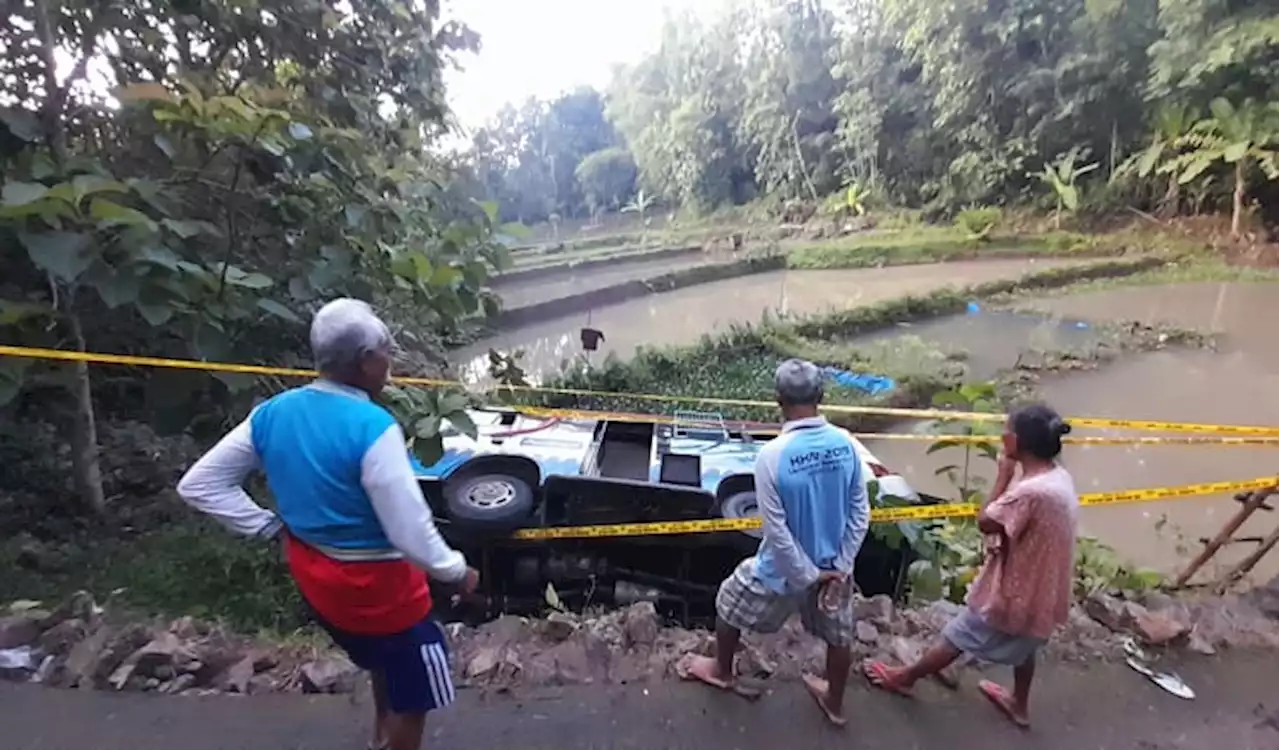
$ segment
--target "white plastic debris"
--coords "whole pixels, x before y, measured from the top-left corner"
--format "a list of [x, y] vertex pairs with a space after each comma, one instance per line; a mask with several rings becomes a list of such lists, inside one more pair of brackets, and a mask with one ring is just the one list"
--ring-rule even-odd
[[0, 669], [17, 670], [34, 670], [37, 666], [35, 653], [30, 646], [21, 646], [16, 648], [0, 649]]

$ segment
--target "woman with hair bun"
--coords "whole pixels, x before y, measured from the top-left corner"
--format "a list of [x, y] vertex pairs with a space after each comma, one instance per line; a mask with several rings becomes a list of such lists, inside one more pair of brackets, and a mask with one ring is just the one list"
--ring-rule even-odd
[[1014, 411], [1006, 421], [996, 480], [989, 498], [978, 514], [977, 523], [985, 538], [985, 561], [969, 592], [966, 609], [943, 628], [941, 640], [913, 664], [897, 669], [870, 660], [862, 666], [867, 679], [877, 687], [909, 697], [915, 681], [940, 671], [966, 652], [980, 659], [1014, 667], [1014, 686], [1012, 694], [996, 683], [984, 680], [978, 686], [983, 695], [1019, 728], [1029, 728], [1028, 701], [1037, 652], [1058, 625], [1066, 621], [1072, 597], [1075, 541], [1078, 499], [1071, 476], [1057, 461], [1070, 426], [1049, 406], [1034, 403]]

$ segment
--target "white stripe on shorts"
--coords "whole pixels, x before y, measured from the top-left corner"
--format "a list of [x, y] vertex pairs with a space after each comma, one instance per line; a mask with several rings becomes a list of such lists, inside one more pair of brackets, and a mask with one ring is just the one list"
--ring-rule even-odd
[[435, 708], [442, 708], [451, 704], [455, 697], [454, 690], [446, 656], [440, 644], [424, 644], [419, 648], [426, 672]]

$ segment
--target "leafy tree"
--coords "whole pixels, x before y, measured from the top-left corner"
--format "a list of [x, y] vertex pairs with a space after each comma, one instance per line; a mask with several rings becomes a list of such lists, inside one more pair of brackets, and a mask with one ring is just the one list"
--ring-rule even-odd
[[701, 210], [747, 197], [750, 174], [734, 135], [743, 100], [740, 56], [743, 11], [733, 8], [707, 23], [691, 13], [670, 17], [664, 27], [658, 52], [639, 63], [619, 70], [610, 88], [606, 112], [628, 144], [638, 168], [642, 185], [656, 196], [669, 203]]
[[611, 147], [593, 152], [582, 159], [575, 169], [575, 176], [589, 208], [593, 214], [606, 208], [618, 209], [634, 192], [637, 175], [637, 169], [629, 151], [620, 147]]
[[1187, 151], [1171, 161], [1169, 166], [1177, 175], [1178, 183], [1186, 185], [1219, 163], [1231, 166], [1233, 180], [1231, 230], [1233, 237], [1240, 237], [1245, 204], [1246, 189], [1250, 166], [1256, 165], [1272, 183], [1280, 178], [1280, 165], [1277, 153], [1277, 105], [1273, 102], [1264, 105], [1248, 99], [1237, 108], [1224, 98], [1216, 98], [1210, 104], [1211, 117], [1196, 124], [1190, 132], [1178, 141]]
[[588, 155], [616, 147], [618, 136], [604, 114], [604, 102], [600, 93], [591, 88], [583, 88], [548, 102], [530, 98], [518, 109], [507, 106], [488, 124], [474, 135], [470, 158], [488, 197], [499, 201], [503, 218], [521, 221], [539, 221], [548, 219], [550, 215], [571, 216], [590, 212], [592, 208], [579, 185], [577, 169]]
[[747, 57], [758, 62], [746, 71], [742, 120], [738, 123], [737, 136], [752, 163], [756, 185], [764, 192], [787, 198], [806, 197], [815, 200], [839, 184], [832, 155], [837, 121], [831, 108], [838, 89], [829, 64], [836, 44], [833, 15], [814, 0], [776, 0], [757, 4], [747, 44]]
[[[437, 4], [386, 0], [302, 4], [265, 0], [251, 13], [233, 1], [186, 4], [31, 0], [17, 5], [0, 33], [0, 76], [6, 95], [0, 117], [0, 244], [0, 326], [7, 341], [28, 345], [204, 358], [303, 362], [305, 314], [325, 297], [351, 295], [373, 300], [403, 332], [402, 342], [430, 350], [465, 317], [497, 305], [483, 285], [490, 268], [505, 259], [492, 237], [498, 207], [474, 203], [453, 189], [453, 169], [425, 149], [448, 125], [440, 74], [455, 54], [475, 48], [475, 35], [457, 24], [439, 24]], [[128, 394], [97, 395], [87, 365], [51, 366], [0, 360], [0, 396], [13, 409], [59, 390], [69, 394], [66, 422], [78, 495], [97, 512], [105, 507], [96, 436], [97, 413], [103, 408], [136, 414], [142, 407], [178, 423], [216, 418], [233, 398], [250, 398], [253, 379], [229, 374], [216, 383], [179, 373], [131, 373]], [[55, 68], [58, 48], [71, 52], [72, 63], [65, 75]]]
[[1226, 95], [1238, 101], [1247, 98], [1276, 100], [1278, 68], [1276, 49], [1280, 39], [1277, 23], [1277, 4], [1258, 0], [1160, 0], [1158, 21], [1161, 34], [1150, 46], [1151, 59], [1149, 91], [1154, 99], [1177, 96], [1203, 108], [1212, 97]]

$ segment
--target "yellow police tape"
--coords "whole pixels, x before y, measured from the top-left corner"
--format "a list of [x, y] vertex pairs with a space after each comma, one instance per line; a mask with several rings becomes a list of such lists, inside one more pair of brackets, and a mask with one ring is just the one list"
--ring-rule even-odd
[[[1064, 443], [1086, 445], [1211, 445], [1234, 446], [1280, 446], [1280, 436], [1253, 437], [1201, 436], [1157, 437], [1094, 437], [1070, 436], [1063, 439]], [[573, 420], [603, 420], [646, 423], [655, 421], [655, 415], [615, 412], [521, 406], [515, 406], [519, 412], [528, 416], [549, 419], [553, 418]], [[948, 441], [960, 444], [994, 444], [1001, 440], [1000, 436], [853, 432], [853, 436], [861, 440], [885, 440], [927, 442]], [[754, 434], [777, 434], [780, 430], [777, 424], [741, 422], [726, 419], [726, 424]]]
[[[549, 540], [629, 537], [754, 530], [761, 527], [759, 518], [740, 518], [621, 524], [520, 529], [512, 535], [521, 540]], [[1085, 494], [1080, 496], [1081, 506], [1106, 505], [1164, 500], [1272, 488], [1276, 487], [1280, 477], [1273, 476], [1244, 481], [1205, 483], [1171, 487]], [[871, 523], [922, 521], [976, 516], [978, 509], [976, 504], [951, 504], [874, 508], [871, 514]]]
[[[314, 377], [317, 373], [313, 370], [142, 356], [109, 354], [42, 348], [0, 345], [0, 356], [130, 366], [151, 367], [287, 377]], [[1280, 437], [1280, 428], [1246, 425], [1218, 425], [1086, 417], [1074, 417], [1067, 420], [1075, 427], [1132, 429], [1146, 431], [1195, 433], [1217, 435]], [[696, 403], [727, 406], [745, 406], [775, 408], [775, 404], [763, 401], [656, 394], [624, 394], [581, 389], [556, 388], [539, 386], [501, 386], [506, 391], [607, 398], [624, 398], [671, 403]], [[875, 415], [906, 418], [959, 421], [1003, 422], [1005, 416], [997, 414], [926, 409], [837, 405], [826, 405], [823, 410], [835, 413]], [[468, 387], [459, 381], [433, 378], [397, 377], [395, 383], [432, 387]]]

